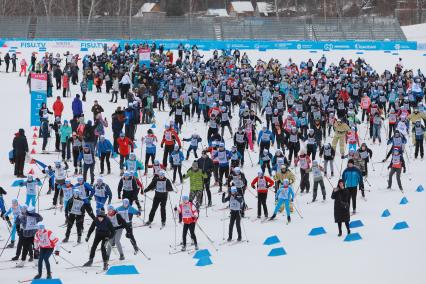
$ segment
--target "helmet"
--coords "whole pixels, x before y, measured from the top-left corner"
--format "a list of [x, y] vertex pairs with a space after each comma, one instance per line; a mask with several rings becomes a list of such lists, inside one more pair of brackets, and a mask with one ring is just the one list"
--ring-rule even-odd
[[177, 144], [175, 145], [174, 146], [174, 150], [177, 151], [179, 150], [179, 145]]
[[107, 207], [107, 211], [114, 211], [115, 209], [113, 205], [111, 204], [110, 203]]
[[241, 171], [239, 167], [235, 167], [234, 169], [234, 173], [239, 174], [241, 173]]
[[78, 189], [74, 189], [73, 192], [74, 197], [78, 197], [80, 194], [80, 190]]
[[159, 165], [159, 161], [158, 160], [154, 160], [154, 165]]
[[264, 154], [268, 154], [269, 153], [268, 149], [264, 149], [263, 152]]
[[29, 174], [27, 177], [27, 181], [31, 182], [32, 180], [33, 182], [33, 175]]
[[84, 180], [83, 176], [78, 176], [77, 179], [78, 182], [80, 183], [84, 181]]
[[45, 228], [45, 226], [43, 222], [38, 222], [37, 225], [38, 230], [44, 230]]
[[284, 179], [283, 182], [283, 186], [288, 186], [289, 184], [289, 180], [288, 179]]
[[132, 151], [129, 155], [129, 159], [134, 160], [136, 159], [136, 154], [133, 152]]
[[318, 165], [318, 161], [316, 160], [314, 160], [312, 164], [313, 164], [313, 166], [317, 167]]
[[71, 184], [71, 180], [67, 178], [66, 180], [65, 178], [65, 184]]
[[230, 190], [231, 194], [236, 193], [237, 193], [237, 188], [234, 186], [232, 186]]
[[183, 195], [182, 197], [182, 201], [184, 202], [188, 202], [189, 201], [189, 197], [187, 195]]
[[258, 176], [261, 177], [263, 176], [263, 172], [262, 171], [258, 171]]
[[123, 177], [130, 177], [130, 172], [129, 171], [125, 171], [123, 175]]
[[103, 182], [103, 178], [102, 177], [98, 177], [97, 180], [97, 184], [102, 184]]
[[160, 178], [161, 177], [164, 177], [166, 172], [163, 170], [162, 169], [159, 173]]
[[313, 133], [314, 135], [314, 129], [310, 129], [309, 128], [308, 133], [312, 135]]
[[219, 147], [225, 147], [225, 144], [222, 142], [220, 142], [219, 145]]
[[130, 199], [125, 198], [122, 200], [122, 204], [124, 207], [128, 207], [130, 203], [129, 200]]

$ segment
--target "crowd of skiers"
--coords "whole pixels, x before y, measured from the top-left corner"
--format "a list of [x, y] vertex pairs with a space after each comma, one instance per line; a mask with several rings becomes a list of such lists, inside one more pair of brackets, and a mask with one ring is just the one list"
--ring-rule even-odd
[[[381, 75], [360, 57], [355, 61], [342, 58], [337, 64], [328, 62], [324, 55], [315, 64], [311, 59], [298, 65], [291, 60], [283, 64], [275, 59], [252, 62], [245, 53], [230, 50], [214, 51], [212, 57], [204, 58], [196, 47], [179, 46], [177, 59], [162, 46], [151, 45], [151, 65], [138, 66], [138, 50], [148, 46], [127, 44], [80, 58], [69, 53], [64, 56], [49, 54], [40, 59], [31, 59], [32, 72], [48, 72], [50, 80], [47, 88], [53, 88], [52, 73], [64, 97], [75, 95], [71, 105], [73, 116], [68, 119], [62, 116], [65, 106], [60, 95], [54, 102], [51, 110], [44, 104], [40, 110], [40, 136], [43, 140], [43, 151], [48, 152], [50, 140], [55, 139], [54, 150], [61, 153], [62, 159], [41, 168], [48, 182], [48, 193], [53, 193], [52, 209], [64, 208], [66, 232], [62, 243], [69, 242], [71, 229], [76, 224], [77, 244], [81, 242], [85, 214], [93, 220], [85, 240], [89, 241], [92, 231], [96, 231], [87, 266], [92, 265], [96, 250], [100, 243], [105, 270], [112, 248], [116, 246], [122, 260], [124, 256], [121, 244], [123, 230], [136, 252], [140, 251], [133, 234], [132, 217], [144, 213], [138, 197], [154, 190], [151, 210], [144, 225], [151, 225], [159, 206], [162, 226], [166, 223], [169, 193], [176, 192], [181, 196], [174, 209], [183, 223], [182, 250], [186, 250], [186, 236], [189, 231], [196, 250], [198, 246], [195, 231], [201, 205], [213, 206], [211, 187], [217, 185], [223, 202], [230, 211], [228, 241], [232, 241], [234, 226], [237, 230], [237, 241], [242, 241], [241, 224], [248, 208], [245, 198], [247, 191], [258, 199], [255, 219], [264, 222], [275, 219], [285, 209], [288, 224], [294, 211], [300, 213], [294, 202], [298, 195], [312, 193], [312, 202], [316, 202], [319, 186], [323, 202], [327, 199], [326, 184], [330, 184], [334, 201], [334, 218], [341, 236], [344, 222], [349, 233], [350, 216], [356, 213], [358, 189], [364, 199], [370, 166], [389, 160], [388, 188], [392, 188], [392, 180], [395, 173], [399, 189], [403, 191], [401, 173], [407, 170], [406, 162], [414, 146], [414, 158], [423, 157], [426, 115], [424, 104], [425, 78], [421, 71], [404, 70], [401, 59], [393, 71], [385, 70]], [[35, 211], [43, 184], [38, 178], [28, 175], [21, 185], [26, 188], [26, 204], [14, 199], [9, 210], [2, 208], [2, 215], [12, 228], [9, 247], [14, 247], [16, 232], [19, 237], [15, 259], [25, 261], [28, 253], [31, 261], [38, 251], [39, 272], [36, 278], [41, 276], [41, 262], [45, 260], [49, 278], [51, 274], [48, 260], [54, 249], [59, 254], [60, 243], [41, 222], [43, 218]], [[97, 92], [111, 93], [111, 103], [126, 102], [126, 108], [117, 107], [109, 123], [102, 107], [96, 100], [91, 107], [92, 117], [83, 114], [94, 85]], [[28, 146], [23, 129], [15, 135], [10, 161], [15, 164], [15, 176], [24, 178], [23, 169]], [[164, 128], [162, 137], [157, 137], [150, 128], [146, 133], [137, 132], [138, 125], [154, 123], [154, 110], [164, 111], [169, 108], [170, 121], [157, 121], [157, 125]], [[102, 176], [112, 174], [111, 159], [119, 164], [120, 174], [118, 184], [106, 184]], [[372, 162], [374, 144], [385, 142], [387, 156], [378, 158], [380, 162]], [[184, 122], [202, 121], [208, 131], [197, 133]], [[181, 184], [189, 179], [189, 196], [177, 189], [177, 175]], [[273, 214], [269, 215], [267, 200], [270, 191], [276, 202]], [[136, 158], [135, 148], [138, 141], [143, 144], [144, 160]], [[247, 176], [243, 170], [249, 164], [258, 169], [257, 176]], [[69, 82], [80, 85], [81, 94], [71, 94]], [[111, 202], [114, 198], [122, 199], [122, 205], [116, 208]], [[182, 130], [193, 132], [189, 137], [182, 137]], [[71, 167], [76, 178], [74, 183], [68, 171]], [[100, 174], [94, 171], [98, 159], [100, 163]], [[110, 138], [104, 130], [109, 127], [113, 130]], [[338, 179], [337, 185], [329, 179], [335, 175]], [[191, 167], [184, 173], [186, 160]], [[359, 131], [363, 123], [365, 131]], [[341, 159], [335, 162], [338, 153]]]

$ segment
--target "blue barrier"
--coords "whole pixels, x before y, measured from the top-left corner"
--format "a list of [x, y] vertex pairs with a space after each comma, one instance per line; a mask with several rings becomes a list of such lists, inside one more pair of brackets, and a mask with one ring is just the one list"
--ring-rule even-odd
[[131, 40], [86, 40], [64, 39], [49, 39], [31, 40], [15, 38], [0, 39], [0, 46], [11, 46], [15, 49], [20, 48], [25, 48], [36, 49], [34, 48], [48, 49], [53, 47], [72, 48], [78, 48], [82, 51], [88, 51], [92, 49], [103, 48], [104, 44], [111, 45], [114, 43], [122, 46], [126, 43], [133, 44], [157, 42], [157, 45], [164, 44], [166, 49], [176, 49], [180, 43], [184, 43], [188, 47], [195, 45], [201, 50], [224, 49], [248, 49], [267, 50], [271, 49], [288, 50], [321, 50], [325, 51], [336, 50], [361, 50], [365, 51], [378, 50], [384, 51], [407, 50], [418, 50], [418, 43], [414, 41], [285, 41], [251, 40], [222, 40], [224, 41], [193, 39], [187, 40], [183, 39], [167, 40], [156, 39], [156, 40], [135, 39]]

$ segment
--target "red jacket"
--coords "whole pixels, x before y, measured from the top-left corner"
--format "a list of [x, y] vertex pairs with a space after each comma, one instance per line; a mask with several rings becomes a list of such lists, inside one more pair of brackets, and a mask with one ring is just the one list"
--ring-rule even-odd
[[178, 212], [181, 217], [184, 224], [188, 224], [195, 223], [197, 220], [198, 216], [198, 212], [194, 205], [193, 206], [192, 202], [184, 202], [180, 204], [178, 208]]
[[55, 117], [57, 116], [61, 116], [64, 109], [64, 105], [63, 105], [62, 101], [57, 99], [54, 103], [53, 106], [54, 115]]
[[118, 151], [120, 155], [124, 156], [128, 156], [130, 152], [131, 149], [133, 149], [133, 141], [131, 140], [127, 137], [120, 137], [118, 138], [117, 139], [118, 147]]
[[58, 238], [53, 235], [52, 231], [44, 229], [43, 231], [38, 230], [36, 233], [34, 240], [34, 243], [35, 249], [42, 248], [55, 248], [56, 245], [59, 240]]
[[165, 144], [167, 146], [174, 145], [176, 140], [180, 148], [181, 146], [181, 142], [178, 136], [178, 135], [174, 129], [169, 128], [164, 131], [163, 137], [161, 143], [161, 145]]
[[263, 193], [268, 192], [268, 188], [273, 186], [274, 184], [274, 182], [270, 177], [264, 176], [261, 178], [257, 177], [253, 179], [253, 180], [251, 183], [252, 188], [255, 188], [256, 183], [257, 185], [257, 190], [259, 193]]

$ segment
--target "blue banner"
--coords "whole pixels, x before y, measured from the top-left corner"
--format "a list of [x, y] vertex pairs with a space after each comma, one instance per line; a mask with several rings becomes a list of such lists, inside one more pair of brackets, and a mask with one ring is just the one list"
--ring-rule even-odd
[[43, 103], [47, 103], [47, 74], [45, 73], [37, 74], [39, 73], [32, 73], [31, 76], [31, 117], [30, 121], [32, 126], [40, 126], [40, 120], [39, 111]]

